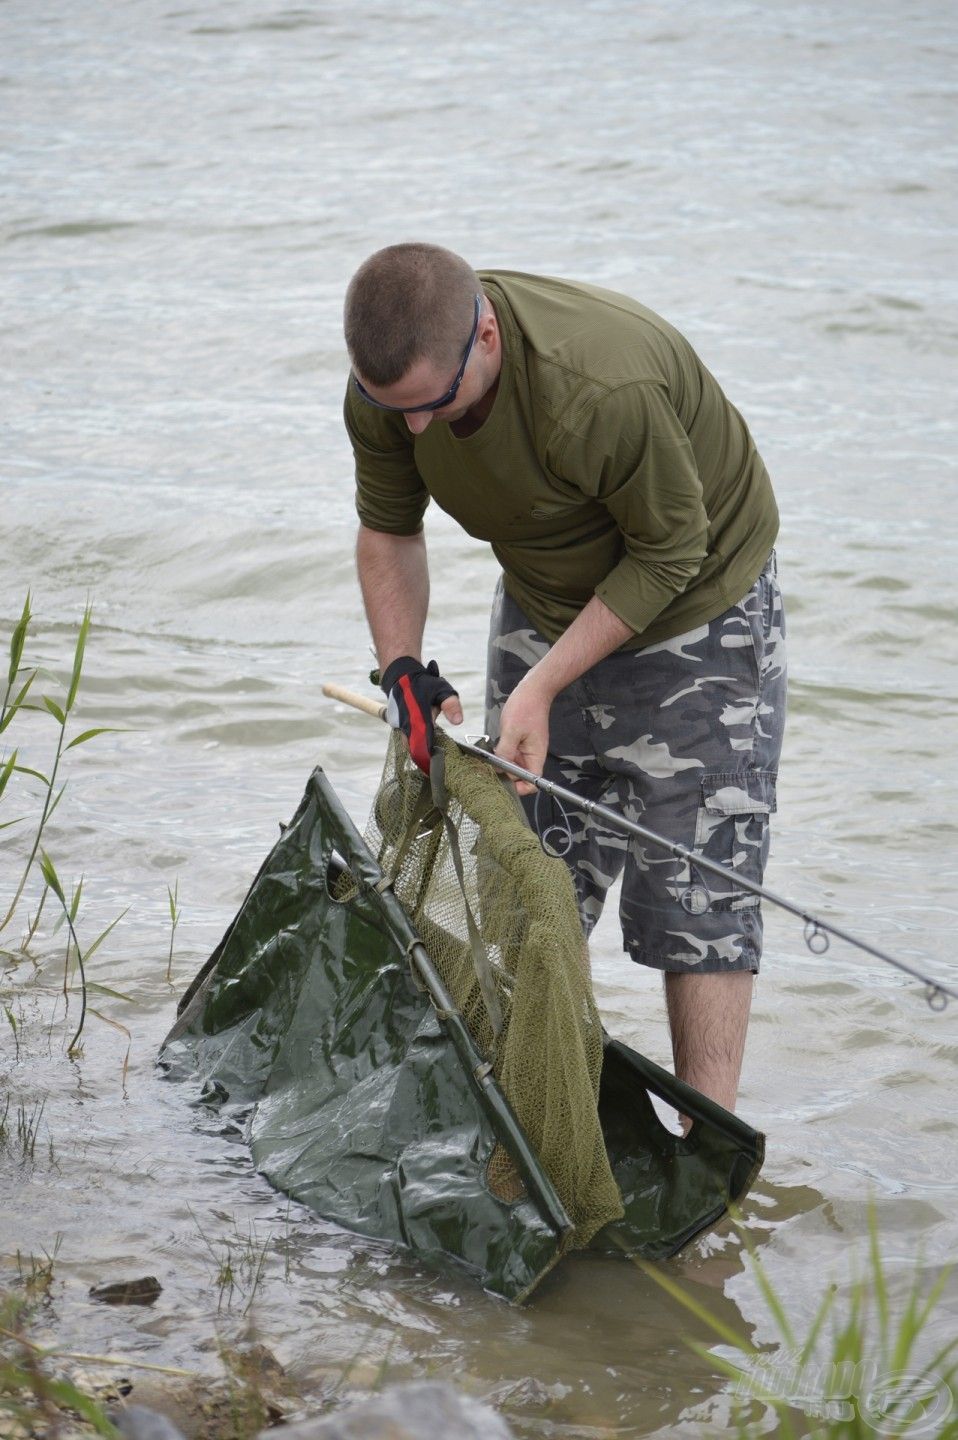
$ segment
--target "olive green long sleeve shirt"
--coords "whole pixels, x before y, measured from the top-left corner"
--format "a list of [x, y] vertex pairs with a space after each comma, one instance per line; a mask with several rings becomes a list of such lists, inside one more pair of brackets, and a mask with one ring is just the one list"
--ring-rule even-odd
[[489, 542], [503, 569], [505, 587], [544, 636], [553, 643], [595, 593], [635, 632], [639, 645], [659, 642], [697, 627], [737, 602], [757, 578], [775, 541], [779, 518], [767, 472], [741, 416], [683, 337], [657, 315], [627, 297], [595, 287], [514, 272], [484, 270], [479, 276], [498, 317], [502, 340], [502, 368], [493, 408], [478, 431], [461, 440], [440, 420], [412, 437], [401, 414], [377, 410], [348, 386], [344, 416], [355, 455], [358, 517], [371, 529], [406, 535], [418, 532], [430, 497], [471, 535]]

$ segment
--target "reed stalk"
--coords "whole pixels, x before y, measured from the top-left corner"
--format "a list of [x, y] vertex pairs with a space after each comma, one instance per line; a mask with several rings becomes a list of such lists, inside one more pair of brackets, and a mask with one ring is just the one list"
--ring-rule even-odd
[[[12, 899], [0, 924], [1, 934], [13, 919], [41, 847], [44, 830], [61, 800], [65, 787], [56, 788], [61, 761], [66, 752], [113, 728], [97, 727], [85, 731], [66, 742], [67, 724], [75, 705], [81, 678], [86, 644], [92, 618], [92, 607], [88, 602], [83, 615], [75, 647], [71, 677], [65, 702], [62, 706], [47, 694], [42, 697], [43, 706], [57, 722], [58, 732], [53, 764], [49, 775], [17, 763], [16, 751], [3, 766], [7, 776], [14, 771], [30, 775], [44, 786], [43, 801], [39, 820], [28, 857]], [[1, 729], [5, 729], [23, 704], [30, 687], [38, 672], [34, 670], [11, 701], [13, 691], [20, 672], [23, 648], [31, 615], [28, 597], [12, 638], [7, 688], [2, 708]], [[30, 929], [33, 934], [39, 919], [39, 911]]]

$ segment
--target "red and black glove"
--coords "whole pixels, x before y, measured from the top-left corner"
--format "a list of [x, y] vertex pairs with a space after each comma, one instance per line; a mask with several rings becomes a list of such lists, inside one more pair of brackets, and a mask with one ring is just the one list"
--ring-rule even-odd
[[411, 757], [419, 768], [429, 774], [430, 756], [435, 744], [433, 709], [439, 708], [446, 699], [459, 694], [440, 674], [436, 660], [426, 665], [410, 656], [401, 656], [391, 662], [381, 676], [381, 686], [388, 696], [386, 719], [392, 727], [402, 730], [408, 740]]

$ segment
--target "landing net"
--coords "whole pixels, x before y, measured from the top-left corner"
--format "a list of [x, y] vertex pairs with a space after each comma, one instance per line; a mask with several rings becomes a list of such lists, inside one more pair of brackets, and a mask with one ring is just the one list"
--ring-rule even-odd
[[[365, 836], [481, 1051], [487, 1056], [502, 1089], [576, 1228], [575, 1243], [583, 1246], [607, 1223], [623, 1216], [622, 1200], [610, 1167], [597, 1109], [602, 1058], [602, 1030], [592, 991], [587, 945], [581, 929], [571, 877], [564, 861], [548, 856], [527, 824], [513, 788], [488, 765], [461, 752], [450, 737], [439, 734], [430, 778], [410, 761], [405, 743], [397, 731], [392, 738]], [[507, 1152], [499, 1144], [488, 1162], [487, 1184], [501, 1200], [523, 1198], [523, 1184]]]

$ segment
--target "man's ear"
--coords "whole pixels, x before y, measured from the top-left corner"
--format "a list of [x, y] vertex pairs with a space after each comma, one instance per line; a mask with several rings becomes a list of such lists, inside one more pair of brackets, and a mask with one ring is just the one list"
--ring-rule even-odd
[[490, 306], [483, 312], [479, 325], [477, 335], [477, 341], [487, 353], [493, 350], [498, 336], [498, 320], [494, 309]]

